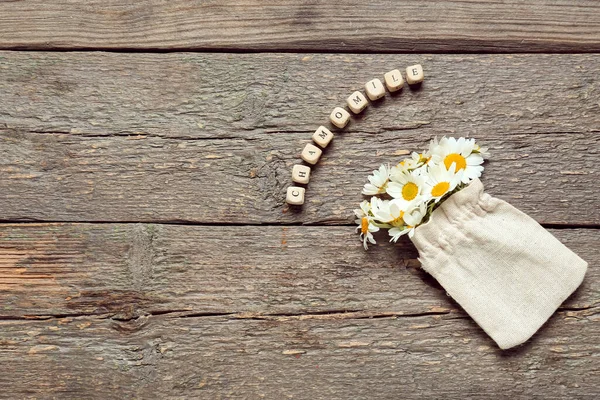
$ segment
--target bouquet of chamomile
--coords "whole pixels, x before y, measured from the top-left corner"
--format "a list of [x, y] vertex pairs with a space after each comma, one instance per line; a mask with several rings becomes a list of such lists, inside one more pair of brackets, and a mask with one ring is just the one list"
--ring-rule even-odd
[[393, 167], [382, 165], [368, 177], [369, 183], [365, 184], [362, 193], [371, 196], [370, 201], [365, 200], [360, 204], [360, 208], [355, 210], [357, 228], [366, 250], [369, 243], [376, 244], [373, 233], [387, 228], [391, 241], [395, 242], [406, 233], [412, 239], [415, 228], [426, 222], [433, 211], [448, 197], [467, 186], [472, 180], [481, 176], [484, 168], [482, 164], [488, 156], [487, 149], [479, 146], [474, 139], [444, 137], [440, 140], [432, 140], [427, 150], [422, 153], [413, 152], [410, 157], [403, 160]]

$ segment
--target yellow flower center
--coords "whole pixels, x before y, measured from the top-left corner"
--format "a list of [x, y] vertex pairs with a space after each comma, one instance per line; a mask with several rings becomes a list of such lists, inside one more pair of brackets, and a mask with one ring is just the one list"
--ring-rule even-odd
[[417, 196], [419, 188], [416, 184], [412, 182], [408, 182], [403, 186], [402, 191], [402, 195], [403, 199], [408, 201], [412, 200]]
[[368, 232], [369, 225], [369, 221], [367, 217], [363, 217], [361, 221], [361, 230], [362, 234], [366, 235]]
[[456, 172], [466, 168], [467, 164], [466, 159], [461, 155], [457, 153], [454, 153], [447, 155], [444, 160], [444, 163], [447, 170], [449, 170], [452, 164], [455, 163], [456, 165]]
[[449, 182], [441, 182], [437, 184], [432, 188], [431, 195], [434, 197], [439, 197], [443, 195], [448, 191], [450, 186]]
[[399, 225], [403, 225], [404, 223], [403, 219], [404, 213], [404, 211], [400, 211], [400, 212], [399, 216], [392, 221], [391, 220], [391, 225], [395, 226]]

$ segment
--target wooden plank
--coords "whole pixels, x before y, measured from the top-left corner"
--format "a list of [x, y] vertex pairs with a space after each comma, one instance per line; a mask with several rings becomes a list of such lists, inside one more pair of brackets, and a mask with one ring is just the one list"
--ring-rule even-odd
[[420, 2], [380, 0], [362, 3], [347, 1], [327, 2], [282, 0], [267, 3], [258, 1], [231, 1], [227, 2], [171, 0], [135, 1], [124, 3], [118, 0], [77, 2], [64, 0], [51, 2], [32, 0], [26, 2], [12, 1], [0, 2], [0, 49], [109, 49], [214, 50], [218, 49], [271, 51], [276, 50], [371, 52], [595, 52], [600, 51], [600, 5], [592, 0], [574, 2], [533, 0], [528, 2], [483, 0], [475, 1], [444, 1]]
[[[275, 223], [350, 224], [355, 218], [352, 211], [363, 199], [361, 191], [368, 175], [382, 163], [399, 161], [398, 151], [423, 148], [427, 145], [418, 132], [402, 133], [385, 131], [376, 138], [369, 134], [356, 133], [336, 139], [311, 175], [306, 202], [302, 208], [290, 209], [285, 203], [285, 192], [291, 181], [292, 164], [299, 162], [298, 153], [311, 136], [307, 133], [279, 136], [265, 134], [259, 139], [225, 139], [185, 140], [148, 137], [81, 137], [59, 134], [44, 135], [6, 131], [0, 139], [0, 170], [4, 178], [0, 182], [0, 215], [5, 221], [26, 220], [57, 221], [123, 221], [255, 224]], [[473, 135], [482, 143], [490, 146], [493, 155], [482, 178], [487, 192], [506, 200], [542, 223], [559, 224], [600, 225], [599, 199], [596, 195], [599, 171], [597, 166], [600, 135], [579, 133], [536, 135], [477, 133]]]
[[367, 319], [339, 319], [326, 316], [264, 320], [223, 317], [178, 318], [170, 315], [145, 317], [124, 321], [94, 318], [65, 318], [40, 321], [0, 321], [0, 364], [11, 365], [0, 374], [0, 387], [13, 398], [58, 397], [62, 399], [195, 398], [395, 399], [443, 398], [448, 399], [485, 399], [503, 397], [522, 399], [596, 399], [600, 393], [600, 374], [597, 358], [600, 347], [599, 313], [597, 309], [561, 312], [555, 315], [530, 342], [517, 349], [502, 352], [482, 333], [472, 320], [458, 316], [431, 316]]
[[[180, 311], [188, 315], [203, 314], [283, 315], [348, 312], [363, 316], [382, 316], [457, 312], [458, 308], [433, 279], [419, 269], [416, 250], [408, 240], [395, 245], [388, 243], [385, 234], [378, 237], [381, 243], [365, 253], [353, 227], [251, 226], [205, 226], [121, 224], [0, 224], [0, 318], [41, 317], [45, 316], [106, 314], [127, 319], [150, 314], [155, 315]], [[596, 229], [561, 229], [550, 231], [591, 265], [583, 286], [563, 306], [568, 309], [592, 307], [600, 303], [600, 292], [596, 283], [600, 280], [599, 257], [600, 231]]]
[[405, 89], [369, 108], [348, 126], [348, 135], [356, 132], [379, 133], [393, 130], [399, 136], [417, 132], [424, 142], [436, 134], [528, 133], [597, 132], [600, 125], [598, 78], [600, 74], [600, 54], [558, 55], [427, 55], [235, 54], [215, 54], [179, 53], [160, 54], [77, 52], [62, 53], [44, 52], [5, 52], [0, 52], [0, 95], [2, 99], [0, 126], [34, 132], [100, 136], [119, 135], [143, 135], [186, 139], [209, 138], [241, 138], [272, 137], [301, 132], [308, 139], [319, 124], [327, 124], [329, 114], [335, 106], [345, 105], [346, 98], [355, 90], [363, 90], [364, 83], [393, 69], [419, 63], [424, 66], [425, 81], [420, 90]]
[[[362, 198], [359, 192], [369, 172], [381, 163], [397, 161], [405, 151], [422, 149], [433, 136], [445, 134], [474, 136], [493, 151], [483, 179], [490, 193], [506, 199], [544, 224], [600, 225], [600, 208], [595, 194], [600, 120], [597, 78], [600, 73], [600, 55], [419, 56], [162, 54], [24, 53], [3, 52], [0, 56], [0, 68], [6, 79], [0, 81], [0, 97], [4, 100], [0, 117], [0, 168], [4, 178], [0, 182], [0, 218], [7, 220], [86, 221], [185, 221], [204, 223], [352, 223], [351, 211]], [[371, 77], [417, 60], [425, 65], [427, 80], [421, 90], [405, 90], [366, 111], [345, 133], [339, 134], [313, 175], [303, 210], [287, 210], [283, 201], [292, 165], [314, 128], [325, 121], [328, 111]], [[563, 65], [576, 65], [567, 75]]]

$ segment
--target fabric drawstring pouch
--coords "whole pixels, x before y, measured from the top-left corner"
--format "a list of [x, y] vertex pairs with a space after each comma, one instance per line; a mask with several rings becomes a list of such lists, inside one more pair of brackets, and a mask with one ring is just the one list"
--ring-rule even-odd
[[370, 201], [364, 200], [355, 212], [364, 247], [376, 243], [374, 234], [385, 228], [394, 242], [405, 234], [410, 238], [418, 250], [422, 268], [436, 279], [452, 297], [503, 350], [526, 342], [577, 288], [582, 282], [588, 265], [533, 219], [506, 202], [486, 194], [479, 178], [483, 171], [484, 158], [488, 156], [487, 149], [479, 147], [473, 139], [443, 137], [439, 142], [435, 138], [424, 153], [415, 153], [392, 167], [383, 165], [370, 176], [362, 194], [371, 195]]
[[483, 186], [479, 179], [475, 179], [465, 188], [449, 197], [431, 214], [429, 221], [416, 228], [412, 240], [418, 250], [422, 268], [434, 277], [444, 288], [494, 341], [503, 349], [514, 347], [528, 340], [581, 284], [587, 268], [587, 263], [569, 249], [533, 219], [506, 202], [484, 193]]

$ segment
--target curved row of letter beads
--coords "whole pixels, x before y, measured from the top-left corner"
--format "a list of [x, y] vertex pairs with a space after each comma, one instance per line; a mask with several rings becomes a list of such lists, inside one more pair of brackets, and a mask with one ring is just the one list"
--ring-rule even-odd
[[[386, 86], [389, 92], [395, 92], [401, 89], [404, 85], [404, 81], [401, 73], [397, 69], [389, 72], [384, 75], [385, 86], [380, 80], [376, 78], [370, 81], [365, 84], [365, 91], [369, 100], [374, 101], [379, 99], [385, 96], [385, 88]], [[321, 148], [325, 149], [333, 138], [333, 134], [324, 126], [320, 126], [315, 132], [312, 137], [314, 143], [321, 147], [320, 148], [310, 143], [306, 145], [301, 154], [301, 158], [308, 164], [315, 165], [323, 154]], [[348, 107], [354, 114], [358, 114], [364, 110], [369, 104], [367, 98], [359, 91], [355, 91], [347, 100]], [[336, 107], [330, 115], [330, 121], [338, 128], [343, 129], [349, 122], [351, 115], [347, 110], [341, 107]], [[304, 202], [305, 192], [305, 188], [296, 186], [291, 186], [287, 188], [286, 202], [291, 205], [302, 205]], [[308, 184], [310, 177], [311, 168], [307, 166], [296, 164], [292, 170], [292, 178], [293, 182], [301, 184]], [[406, 80], [409, 85], [421, 83], [424, 79], [424, 73], [421, 65], [414, 65], [406, 68]]]

